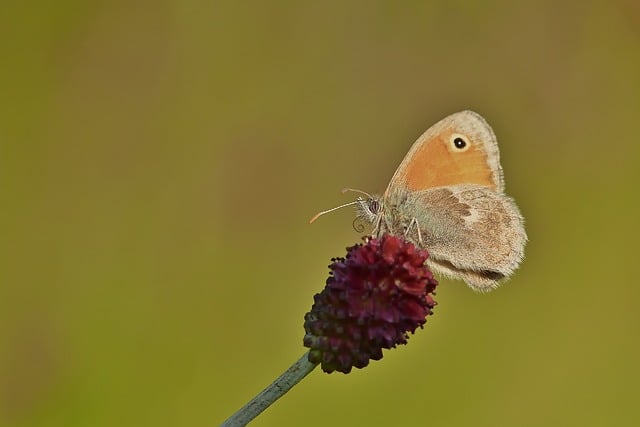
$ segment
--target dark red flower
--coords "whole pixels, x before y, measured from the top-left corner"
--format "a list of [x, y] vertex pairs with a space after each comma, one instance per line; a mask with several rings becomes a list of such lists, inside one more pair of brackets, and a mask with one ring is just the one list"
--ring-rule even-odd
[[354, 367], [362, 368], [368, 365], [370, 359], [377, 360], [382, 359], [382, 348], [390, 349], [400, 344], [406, 344], [409, 334], [426, 323], [426, 317], [431, 314], [436, 303], [432, 296], [437, 285], [432, 273], [424, 264], [429, 254], [412, 244], [394, 236], [386, 235], [379, 239], [371, 238], [348, 249], [345, 258], [334, 258], [330, 267], [330, 275], [322, 292], [315, 295], [311, 311], [305, 315], [305, 330], [304, 345], [309, 348], [309, 361], [319, 363], [325, 372], [337, 371], [347, 373]]

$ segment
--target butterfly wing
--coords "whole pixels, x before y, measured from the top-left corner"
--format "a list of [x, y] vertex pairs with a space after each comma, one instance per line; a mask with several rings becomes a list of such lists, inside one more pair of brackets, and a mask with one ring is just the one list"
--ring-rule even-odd
[[[435, 271], [451, 277], [464, 280], [469, 286], [477, 290], [490, 290], [496, 287], [499, 281], [511, 275], [518, 267], [524, 257], [524, 248], [527, 238], [521, 214], [511, 198], [481, 185], [473, 184], [465, 184], [413, 192], [397, 193], [396, 197], [388, 200], [389, 214], [385, 225], [386, 231], [398, 234], [402, 232], [430, 253], [428, 264]], [[412, 220], [419, 228], [420, 234], [411, 225]]]
[[510, 276], [521, 263], [527, 238], [521, 214], [512, 199], [504, 194], [504, 183], [497, 141], [492, 129], [480, 115], [471, 111], [463, 111], [448, 116], [428, 129], [412, 146], [393, 176], [385, 192], [382, 203], [383, 209], [375, 215], [374, 225], [378, 234], [390, 233], [404, 236], [429, 251], [430, 257], [427, 262], [434, 271], [463, 280], [475, 290], [489, 290], [496, 287], [500, 280]]
[[[468, 183], [481, 185], [503, 193], [504, 185], [497, 141], [492, 129], [480, 115], [471, 111], [463, 111], [448, 116], [431, 127], [419, 137], [410, 149], [393, 176], [384, 196], [399, 190], [417, 191], [431, 188]], [[456, 148], [456, 137], [466, 143], [466, 147]]]

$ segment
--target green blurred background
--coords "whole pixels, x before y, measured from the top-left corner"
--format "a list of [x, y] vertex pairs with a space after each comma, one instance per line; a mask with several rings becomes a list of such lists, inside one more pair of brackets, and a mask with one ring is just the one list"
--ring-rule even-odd
[[256, 426], [396, 425], [413, 426], [640, 426], [640, 373], [638, 247], [640, 136], [634, 125], [640, 121], [640, 6], [637, 1], [513, 2], [411, 1], [294, 2], [102, 1], [23, 2], [4, 0], [0, 5], [0, 230], [0, 426], [172, 426], [217, 425], [302, 355], [303, 316], [324, 284], [329, 259], [359, 240], [348, 209], [306, 224], [313, 213], [353, 199], [338, 193], [345, 186], [381, 192], [414, 138], [446, 114], [471, 107], [486, 117], [498, 134], [509, 194], [515, 197], [526, 217], [530, 240], [524, 265], [508, 284], [488, 295], [475, 294], [460, 282], [441, 280], [436, 313], [407, 346], [385, 353], [384, 359], [349, 375], [314, 372], [252, 424]]

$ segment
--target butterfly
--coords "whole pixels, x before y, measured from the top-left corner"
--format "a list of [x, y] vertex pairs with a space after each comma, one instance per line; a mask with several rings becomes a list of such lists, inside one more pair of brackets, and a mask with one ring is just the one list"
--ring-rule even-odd
[[[430, 253], [426, 264], [435, 272], [451, 278], [464, 280], [473, 290], [490, 291], [512, 275], [524, 258], [524, 249], [527, 239], [523, 218], [514, 200], [505, 194], [503, 174], [496, 137], [490, 126], [479, 114], [468, 110], [452, 114], [433, 125], [418, 138], [400, 164], [382, 196], [360, 192], [365, 196], [343, 206], [356, 205], [357, 219], [373, 227], [372, 235], [379, 237], [386, 233], [402, 237]], [[318, 213], [312, 220], [336, 208]]]

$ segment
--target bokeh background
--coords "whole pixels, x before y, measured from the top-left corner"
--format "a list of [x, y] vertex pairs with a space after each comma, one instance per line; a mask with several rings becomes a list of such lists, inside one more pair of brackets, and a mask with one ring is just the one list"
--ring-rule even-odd
[[313, 373], [254, 422], [255, 426], [395, 425], [412, 426], [636, 426], [640, 424], [640, 285], [638, 281], [638, 238], [640, 163], [640, 7], [636, 1], [508, 2], [429, 1], [273, 2], [172, 1], [24, 2], [5, 0], [0, 5], [0, 426], [216, 426], [302, 355], [303, 317], [326, 279], [328, 261], [361, 238], [351, 227], [352, 211], [338, 211], [309, 226], [306, 220], [316, 212], [353, 199], [338, 192], [345, 186], [381, 192], [409, 146], [427, 127], [451, 112], [471, 108], [486, 116], [499, 138], [508, 191], [524, 211], [530, 240], [525, 263], [510, 282], [491, 294], [475, 294], [460, 282], [441, 280], [436, 313], [405, 347], [386, 353], [384, 359], [349, 375]]

